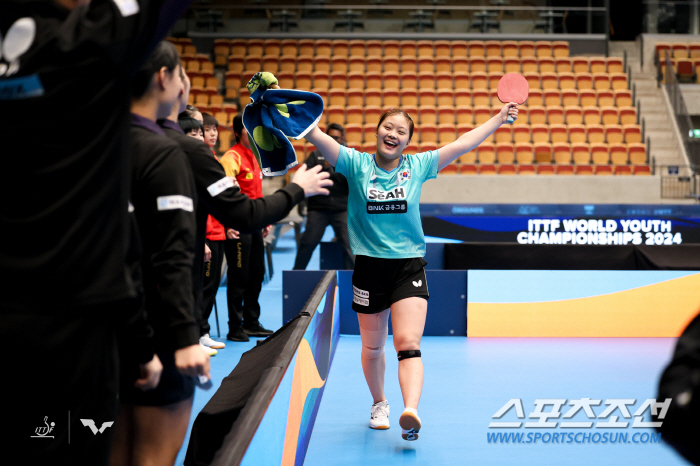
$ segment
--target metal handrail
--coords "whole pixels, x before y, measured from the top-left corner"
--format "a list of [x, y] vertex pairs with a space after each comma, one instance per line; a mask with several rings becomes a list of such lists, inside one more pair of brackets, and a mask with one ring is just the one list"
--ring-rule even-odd
[[420, 10], [467, 11], [558, 11], [607, 12], [606, 7], [557, 7], [513, 6], [475, 6], [453, 5], [434, 5], [430, 4], [422, 5], [370, 5], [366, 4], [348, 5], [299, 5], [277, 4], [250, 4], [234, 5], [224, 4], [208, 3], [201, 5], [191, 5], [191, 9], [199, 10], [203, 9], [207, 10], [211, 9], [232, 10], [264, 10], [268, 9], [273, 10], [312, 10], [316, 11], [321, 10], [365, 10], [369, 11], [380, 10]]

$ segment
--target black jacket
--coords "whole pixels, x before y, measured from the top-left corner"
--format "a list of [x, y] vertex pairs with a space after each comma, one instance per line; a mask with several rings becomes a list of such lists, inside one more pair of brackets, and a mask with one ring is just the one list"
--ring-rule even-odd
[[310, 197], [307, 201], [308, 210], [347, 211], [348, 195], [349, 191], [347, 179], [342, 174], [336, 173], [333, 167], [326, 162], [324, 158], [318, 150], [311, 153], [307, 158], [305, 162], [308, 169], [320, 164], [324, 165], [322, 171], [330, 173], [330, 178], [333, 182], [333, 186], [329, 187], [329, 196], [316, 196]]

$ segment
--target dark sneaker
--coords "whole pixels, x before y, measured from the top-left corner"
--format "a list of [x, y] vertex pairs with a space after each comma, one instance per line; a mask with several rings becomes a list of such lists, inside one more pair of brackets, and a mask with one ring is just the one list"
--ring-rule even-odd
[[250, 341], [248, 336], [240, 326], [233, 331], [228, 333], [227, 338], [227, 340], [239, 342], [246, 342]]
[[273, 334], [274, 332], [270, 330], [266, 329], [256, 322], [255, 324], [249, 325], [243, 325], [243, 330], [246, 334], [250, 336], [261, 337], [266, 337]]

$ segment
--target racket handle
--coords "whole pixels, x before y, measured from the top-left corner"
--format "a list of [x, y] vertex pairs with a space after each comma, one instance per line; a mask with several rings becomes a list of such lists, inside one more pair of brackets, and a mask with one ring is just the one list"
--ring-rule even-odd
[[507, 122], [509, 124], [513, 124], [515, 120], [510, 114], [507, 117], [506, 123]]

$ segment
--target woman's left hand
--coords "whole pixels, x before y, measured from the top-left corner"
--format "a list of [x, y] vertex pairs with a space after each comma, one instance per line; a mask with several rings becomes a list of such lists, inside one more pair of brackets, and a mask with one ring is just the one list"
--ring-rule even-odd
[[501, 121], [502, 123], [506, 123], [507, 119], [509, 115], [516, 121], [518, 114], [518, 104], [512, 102], [508, 102], [510, 103], [505, 104], [500, 113]]

